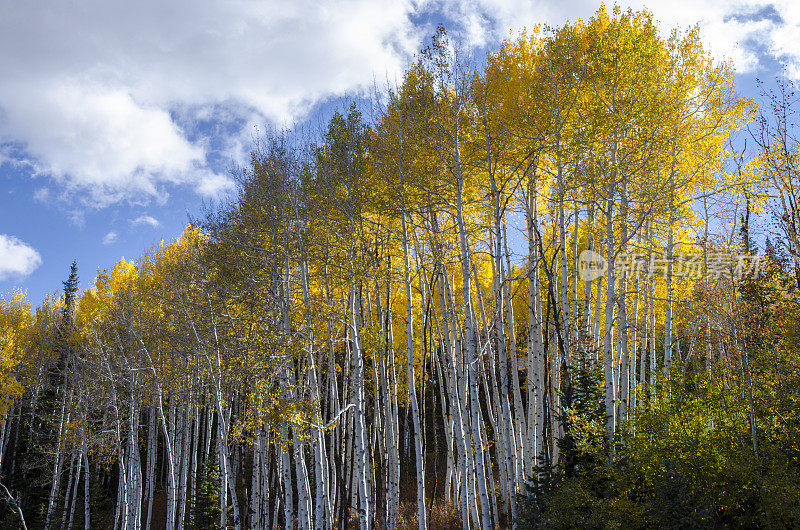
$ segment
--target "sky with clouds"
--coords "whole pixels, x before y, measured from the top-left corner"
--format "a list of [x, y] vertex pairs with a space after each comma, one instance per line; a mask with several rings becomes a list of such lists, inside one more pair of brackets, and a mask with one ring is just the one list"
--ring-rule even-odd
[[[0, 89], [0, 293], [26, 288], [34, 304], [59, 287], [76, 258], [85, 288], [100, 268], [108, 267], [121, 257], [135, 258], [162, 239], [178, 236], [190, 216], [199, 214], [203, 203], [222, 198], [234, 188], [228, 170], [246, 159], [256, 129], [311, 121], [344, 97], [365, 95], [377, 80], [395, 79], [441, 22], [453, 38], [482, 52], [493, 48], [512, 31], [542, 23], [557, 25], [574, 18], [587, 18], [600, 6], [597, 1], [487, 0], [465, 1], [354, 0], [318, 1], [248, 0], [179, 2], [167, 0], [122, 3], [106, 1], [57, 1], [23, 2], [0, 0], [0, 69], [4, 74]], [[789, 77], [800, 78], [800, 2], [672, 0], [664, 2], [621, 2], [622, 6], [650, 9], [664, 29], [699, 24], [704, 41], [718, 57], [734, 61], [739, 91], [752, 96], [754, 76], [769, 77], [783, 69]]]

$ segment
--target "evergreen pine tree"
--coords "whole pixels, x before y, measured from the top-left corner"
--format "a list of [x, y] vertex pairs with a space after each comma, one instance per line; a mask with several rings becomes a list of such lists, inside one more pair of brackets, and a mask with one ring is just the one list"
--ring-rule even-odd
[[194, 494], [193, 504], [189, 528], [193, 530], [210, 530], [219, 528], [220, 514], [220, 476], [218, 464], [212, 457], [202, 462], [197, 474], [197, 487]]
[[62, 312], [62, 325], [66, 328], [74, 310], [75, 300], [76, 292], [77, 294], [79, 279], [76, 259], [71, 264], [69, 276], [67, 280], [62, 282], [64, 294], [64, 306]]

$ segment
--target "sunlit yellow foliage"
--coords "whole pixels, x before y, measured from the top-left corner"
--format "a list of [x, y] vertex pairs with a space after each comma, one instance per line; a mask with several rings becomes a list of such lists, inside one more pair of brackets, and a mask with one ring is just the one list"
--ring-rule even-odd
[[6, 415], [9, 409], [22, 394], [23, 388], [16, 376], [16, 369], [30, 346], [33, 336], [31, 313], [30, 305], [21, 291], [17, 291], [8, 298], [0, 295], [0, 421], [5, 421]]

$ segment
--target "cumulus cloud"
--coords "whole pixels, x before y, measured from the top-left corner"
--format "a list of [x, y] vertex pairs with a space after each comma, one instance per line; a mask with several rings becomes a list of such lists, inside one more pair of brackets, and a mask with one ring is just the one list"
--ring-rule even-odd
[[147, 225], [154, 228], [159, 226], [159, 221], [153, 217], [148, 215], [142, 215], [130, 221], [133, 226]]
[[156, 196], [159, 183], [178, 182], [188, 179], [193, 166], [203, 162], [204, 150], [189, 143], [165, 110], [137, 104], [126, 91], [99, 86], [82, 86], [76, 83], [64, 83], [59, 85], [39, 88], [19, 87], [24, 93], [12, 94], [6, 88], [3, 100], [10, 96], [17, 103], [3, 108], [4, 114], [0, 124], [0, 132], [5, 137], [15, 136], [24, 139], [27, 152], [33, 159], [39, 172], [48, 174], [72, 187], [89, 188], [92, 201], [104, 203], [114, 202], [126, 194]]
[[211, 108], [226, 110], [229, 124], [256, 116], [282, 124], [296, 119], [323, 97], [368, 88], [374, 76], [399, 72], [406, 57], [418, 48], [419, 31], [409, 20], [417, 5], [413, 0], [280, 1], [197, 2], [188, 7], [181, 2], [148, 0], [132, 5], [92, 1], [64, 3], [52, 0], [37, 5], [5, 1], [0, 26], [0, 70], [11, 73], [0, 86], [0, 143], [20, 144], [23, 157], [41, 173], [54, 178], [66, 189], [90, 194], [87, 203], [101, 207], [124, 199], [142, 201], [165, 198], [170, 186], [183, 184], [203, 195], [215, 195], [231, 187], [229, 182], [208, 168], [209, 147], [202, 137], [205, 131], [188, 131], [179, 126], [178, 114], [188, 115], [190, 124], [204, 118]]
[[40, 254], [33, 248], [16, 237], [4, 234], [0, 234], [0, 280], [6, 280], [12, 278], [22, 278], [32, 273], [42, 262]]
[[[331, 96], [362, 93], [376, 80], [395, 79], [432, 31], [433, 21], [443, 20], [456, 38], [491, 47], [515, 28], [591, 16], [600, 2], [585, 0], [374, 0], [244, 0], [233, 2], [198, 0], [189, 6], [176, 0], [145, 0], [132, 4], [96, 1], [62, 2], [54, 0], [33, 3], [4, 0], [0, 28], [0, 69], [8, 74], [0, 85], [0, 161], [25, 165], [57, 182], [56, 197], [83, 196], [85, 204], [102, 207], [124, 199], [132, 202], [165, 201], [172, 187], [183, 186], [207, 197], [231, 190], [233, 184], [213, 166], [224, 157], [245, 158], [252, 124], [269, 120], [280, 126], [300, 120], [316, 103]], [[622, 6], [648, 7], [665, 28], [700, 24], [703, 38], [719, 57], [732, 59], [740, 72], [757, 69], [763, 56], [787, 65], [790, 75], [800, 78], [800, 4], [791, 0], [765, 1], [672, 0], [668, 1], [620, 0]]]
[[110, 245], [116, 242], [118, 238], [118, 234], [114, 231], [109, 231], [103, 238], [102, 243], [105, 245]]

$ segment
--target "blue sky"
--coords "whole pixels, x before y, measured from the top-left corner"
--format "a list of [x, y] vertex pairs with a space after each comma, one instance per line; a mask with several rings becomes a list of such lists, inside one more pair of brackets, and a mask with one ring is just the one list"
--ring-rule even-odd
[[[78, 261], [83, 288], [89, 286], [98, 270], [112, 265], [121, 257], [136, 258], [152, 245], [179, 235], [190, 215], [199, 215], [203, 201], [217, 200], [233, 190], [228, 169], [245, 161], [256, 128], [306, 123], [313, 128], [346, 96], [364, 95], [376, 80], [395, 79], [441, 21], [456, 40], [481, 52], [494, 47], [513, 30], [538, 23], [561, 24], [564, 20], [590, 17], [600, 2], [584, 1], [475, 0], [466, 2], [414, 0], [350, 0], [333, 2], [260, 0], [219, 3], [203, 0], [191, 3], [146, 0], [125, 4], [105, 1], [23, 2], [0, 0], [0, 68], [5, 74], [0, 87], [0, 294], [25, 288], [33, 304], [60, 287], [74, 258]], [[719, 58], [732, 60], [737, 68], [737, 88], [745, 95], [755, 96], [754, 76], [768, 79], [783, 69], [790, 78], [800, 78], [800, 2], [720, 2], [713, 0], [675, 0], [667, 2], [622, 2], [622, 6], [648, 7], [665, 29], [699, 23], [704, 41]]]

